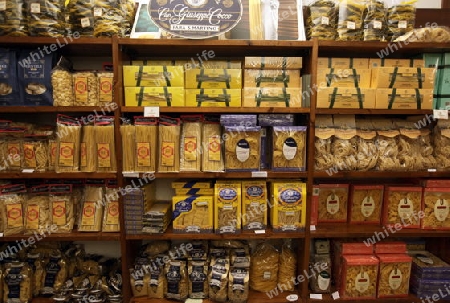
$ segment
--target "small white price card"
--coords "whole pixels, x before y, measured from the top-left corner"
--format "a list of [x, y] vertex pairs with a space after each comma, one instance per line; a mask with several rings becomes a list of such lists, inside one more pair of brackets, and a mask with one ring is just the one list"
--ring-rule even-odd
[[160, 115], [160, 108], [158, 107], [145, 107], [144, 110], [144, 117], [159, 117]]
[[6, 0], [1, 0], [0, 3], [0, 11], [5, 11], [6, 9]]
[[291, 294], [286, 297], [287, 301], [292, 302], [293, 302], [297, 301], [299, 297], [297, 297], [299, 296], [295, 294]]
[[329, 25], [329, 18], [325, 16], [322, 16], [321, 19], [321, 24], [324, 25]]
[[81, 27], [84, 28], [89, 27], [91, 25], [90, 20], [88, 17], [84, 17], [86, 18], [82, 18], [81, 21]]
[[373, 28], [376, 29], [381, 29], [382, 27], [382, 22], [380, 21], [375, 21], [377, 20], [373, 21]]
[[356, 29], [356, 23], [351, 21], [347, 21], [347, 28], [350, 29]]
[[204, 301], [201, 299], [193, 299], [189, 298], [184, 302], [187, 303], [201, 303]]
[[252, 172], [252, 175], [251, 173], [252, 178], [267, 178], [268, 176], [268, 175], [267, 171], [255, 171], [257, 172]]
[[34, 171], [34, 169], [24, 169], [23, 168], [22, 173], [33, 173]]
[[315, 299], [322, 300], [322, 294], [310, 294], [310, 299]]
[[31, 3], [30, 8], [31, 13], [40, 13], [41, 9], [40, 11], [40, 3]]
[[130, 178], [139, 178], [139, 173], [135, 172], [123, 172], [122, 175], [123, 173], [123, 177]]
[[257, 234], [265, 234], [265, 230], [255, 230], [254, 233]]
[[405, 29], [407, 28], [407, 21], [403, 20], [401, 21], [399, 21], [398, 24], [398, 28]]
[[337, 290], [336, 292], [332, 293], [332, 297], [335, 301], [336, 300], [340, 298], [339, 293]]
[[433, 110], [433, 115], [434, 119], [443, 119], [448, 120], [448, 110]]
[[94, 16], [97, 17], [101, 17], [103, 12], [102, 8], [95, 8], [94, 11]]
[[430, 172], [437, 172], [437, 169], [433, 168], [431, 168], [426, 171]]
[[316, 226], [314, 225], [310, 225], [310, 231], [315, 231], [316, 230]]

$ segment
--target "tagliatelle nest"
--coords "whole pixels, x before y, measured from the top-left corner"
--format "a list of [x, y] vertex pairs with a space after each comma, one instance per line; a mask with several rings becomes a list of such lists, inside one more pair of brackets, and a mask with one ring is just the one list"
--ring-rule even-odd
[[423, 28], [417, 28], [397, 38], [394, 42], [408, 41], [409, 42], [426, 42], [445, 43], [450, 42], [450, 29], [447, 27], [425, 27]]

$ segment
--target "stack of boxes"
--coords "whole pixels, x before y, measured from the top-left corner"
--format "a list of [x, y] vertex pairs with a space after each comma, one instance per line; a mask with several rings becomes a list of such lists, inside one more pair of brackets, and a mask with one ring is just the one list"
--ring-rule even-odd
[[424, 54], [425, 66], [431, 68], [437, 69], [434, 90], [433, 109], [450, 110], [450, 53], [428, 53]]

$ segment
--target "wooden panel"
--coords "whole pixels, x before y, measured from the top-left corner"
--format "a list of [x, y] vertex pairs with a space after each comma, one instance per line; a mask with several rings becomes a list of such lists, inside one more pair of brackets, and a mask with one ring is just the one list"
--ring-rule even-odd
[[443, 0], [443, 5], [445, 1], [445, 6], [441, 9], [417, 9], [416, 16], [416, 21], [415, 26], [416, 28], [420, 27], [424, 27], [431, 24], [435, 22], [438, 26], [450, 26], [450, 18], [448, 17], [450, 14], [450, 0]]
[[393, 235], [397, 237], [423, 237], [444, 238], [448, 237], [449, 233], [450, 232], [441, 230], [437, 231], [430, 230], [412, 229], [403, 228], [402, 230], [397, 231], [393, 229], [394, 233], [391, 233], [389, 229], [385, 229], [380, 226], [362, 225], [352, 225], [344, 223], [340, 224], [323, 223], [316, 226], [316, 231], [310, 231], [311, 238], [333, 238], [356, 237], [370, 237], [375, 236], [376, 241], [387, 238], [386, 233], [389, 235]]
[[450, 0], [442, 0], [441, 7], [442, 8], [450, 8]]

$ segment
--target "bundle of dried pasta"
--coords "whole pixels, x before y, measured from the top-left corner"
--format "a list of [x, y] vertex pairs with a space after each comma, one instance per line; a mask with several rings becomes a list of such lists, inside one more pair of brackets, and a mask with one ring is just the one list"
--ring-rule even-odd
[[334, 157], [334, 165], [341, 170], [355, 170], [357, 166], [357, 159], [356, 157], [357, 153], [356, 144], [357, 140], [356, 133], [356, 123], [354, 115], [336, 115], [333, 117], [335, 129], [335, 137], [331, 145], [331, 151]]
[[406, 121], [395, 121], [395, 125], [399, 130], [400, 134], [398, 142], [398, 158], [400, 165], [400, 170], [413, 171], [423, 170], [424, 168], [422, 156], [421, 152], [420, 139], [421, 134], [420, 130], [415, 127], [414, 123]]
[[430, 129], [426, 128], [422, 128], [421, 130], [420, 128], [419, 146], [422, 162], [423, 169], [437, 168], [437, 162], [434, 156], [434, 146], [432, 142], [431, 133]]
[[[158, 123], [156, 118], [149, 118], [140, 116], [135, 118], [135, 141], [134, 145], [136, 146], [135, 151], [136, 149], [135, 158], [136, 158], [134, 171], [139, 172], [156, 172], [157, 149]], [[127, 149], [131, 149], [128, 146]]]
[[23, 207], [25, 200], [24, 196], [23, 196], [26, 191], [25, 184], [18, 184], [16, 185], [5, 185], [0, 187], [0, 201], [1, 209], [0, 209], [3, 225], [3, 232], [5, 236], [22, 233], [24, 231], [23, 212]]
[[71, 62], [64, 57], [62, 55], [58, 62], [51, 72], [51, 79], [53, 90], [53, 106], [73, 106], [74, 99], [73, 88], [73, 80], [72, 75], [70, 71], [72, 67]]
[[72, 195], [72, 185], [64, 184], [57, 184], [53, 185], [49, 185], [49, 190], [50, 194], [49, 198], [50, 218], [52, 225], [56, 226], [56, 229], [55, 233], [70, 233], [73, 229], [75, 220], [74, 211], [74, 205]]
[[99, 104], [98, 80], [96, 74], [93, 72], [76, 72], [73, 74], [74, 96], [74, 106], [98, 106]]
[[385, 2], [380, 0], [369, 0], [366, 7], [367, 11], [364, 21], [364, 41], [386, 41], [387, 29], [386, 19]]
[[204, 260], [190, 260], [188, 263], [189, 287], [189, 298], [197, 299], [201, 299], [208, 298], [208, 293], [209, 289], [208, 282], [208, 261]]
[[170, 299], [174, 299], [182, 301], [186, 300], [188, 298], [189, 290], [189, 280], [187, 271], [186, 262], [184, 261], [169, 261], [165, 266], [165, 272], [167, 280], [167, 290], [166, 297]]
[[318, 186], [319, 190], [317, 198], [318, 200], [318, 222], [347, 222], [347, 211], [349, 184], [320, 184]]
[[450, 215], [449, 210], [450, 192], [450, 188], [424, 188], [423, 204], [424, 206], [423, 210], [425, 214], [422, 220], [422, 229], [450, 229]]
[[333, 167], [335, 163], [334, 156], [331, 151], [331, 146], [334, 139], [335, 131], [333, 124], [332, 115], [322, 115], [317, 117], [316, 121], [315, 138], [315, 169], [322, 171]]
[[[58, 149], [58, 140], [54, 136], [50, 136], [48, 142], [48, 171], [55, 171], [57, 157]], [[1, 148], [1, 142], [0, 144], [0, 150]]]
[[366, 7], [365, 4], [360, 1], [350, 0], [344, 0], [339, 3], [338, 23], [337, 28], [338, 37], [337, 37], [336, 41], [359, 41], [363, 40], [364, 31], [363, 30], [364, 15]]
[[77, 0], [70, 0], [66, 7], [66, 14], [68, 17], [70, 29], [74, 32], [78, 32], [80, 36], [92, 37], [94, 29], [94, 1], [85, 1], [81, 2]]
[[387, 20], [388, 31], [389, 41], [394, 41], [399, 37], [413, 30], [415, 24], [416, 12], [415, 1], [396, 0], [392, 0], [391, 5], [388, 9], [386, 18]]
[[180, 171], [201, 171], [201, 157], [202, 157], [200, 145], [202, 141], [201, 137], [202, 123], [203, 117], [200, 115], [185, 115], [181, 116], [182, 122], [181, 145], [180, 166]]
[[219, 123], [215, 117], [205, 116], [205, 120], [203, 124], [202, 133], [202, 170], [206, 172], [222, 172], [224, 169], [224, 160], [222, 148], [221, 135], [221, 127]]
[[352, 190], [350, 208], [350, 214], [349, 223], [362, 224], [373, 224], [380, 225], [381, 214], [383, 199], [383, 195], [384, 185], [352, 185]]
[[262, 292], [266, 292], [271, 290], [277, 287], [278, 279], [279, 258], [280, 256], [279, 252], [271, 244], [265, 243], [260, 243], [256, 248], [254, 252], [251, 257], [250, 278], [250, 287], [254, 290]]
[[241, 225], [240, 215], [241, 211], [241, 182], [218, 182], [215, 184], [214, 217], [214, 228], [215, 232], [220, 234], [225, 233], [240, 233]]
[[49, 198], [49, 190], [47, 185], [39, 185], [31, 188], [30, 193], [27, 199], [24, 204], [24, 218], [25, 234], [32, 234], [35, 232], [42, 233], [49, 230], [48, 229], [50, 226]]
[[25, 129], [19, 128], [6, 128], [0, 130], [0, 158], [2, 165], [6, 167], [6, 170], [13, 171], [20, 170], [23, 159], [23, 138], [25, 134]]
[[58, 250], [53, 250], [44, 263], [45, 272], [42, 278], [42, 284], [41, 295], [52, 295], [58, 292], [62, 287], [66, 281], [68, 276], [67, 264], [62, 253]]
[[225, 156], [225, 169], [228, 171], [258, 171], [260, 168], [261, 135], [261, 126], [224, 126]]
[[320, 40], [330, 40], [334, 41], [336, 37], [336, 26], [338, 10], [337, 10], [335, 1], [329, 0], [315, 0], [307, 7], [308, 11], [308, 16], [306, 21], [307, 25], [307, 35], [308, 39], [317, 38]]
[[37, 135], [28, 135], [24, 137], [23, 148], [23, 154], [22, 169], [32, 169], [35, 171], [42, 172], [47, 170], [48, 156], [48, 140], [47, 136]]
[[244, 268], [234, 268], [229, 272], [228, 293], [228, 301], [232, 303], [243, 303], [247, 302], [249, 295], [249, 270]]
[[225, 258], [212, 258], [211, 261], [210, 272], [208, 276], [209, 292], [209, 298], [214, 301], [221, 302], [227, 302], [227, 295], [228, 275], [230, 267], [229, 266], [229, 260]]
[[25, 1], [26, 5], [26, 14], [28, 18], [28, 30], [30, 36], [35, 36], [58, 37], [62, 36], [64, 32], [64, 15], [63, 17], [64, 2], [60, 0], [40, 0], [38, 1]]
[[385, 197], [384, 202], [385, 202], [383, 218], [383, 225], [389, 226], [393, 226], [399, 223], [405, 228], [420, 228], [420, 215], [422, 196], [422, 188], [417, 186], [403, 187], [388, 186], [385, 190]]
[[97, 172], [117, 172], [117, 162], [115, 153], [116, 147], [115, 149], [114, 116], [103, 116], [96, 118], [94, 129], [96, 146], [97, 162]]
[[372, 123], [371, 120], [361, 119], [357, 119], [356, 122], [356, 145], [357, 149], [356, 160], [357, 158], [356, 167], [357, 170], [365, 171], [370, 170], [375, 168], [378, 160], [378, 152], [377, 147], [375, 144], [376, 132]]
[[376, 290], [378, 274], [378, 269], [379, 263], [378, 259], [374, 256], [369, 255], [365, 256], [351, 255], [343, 255], [343, 260], [342, 279], [341, 277], [342, 285], [340, 292], [342, 298], [356, 298], [360, 299], [367, 298], [376, 298]]
[[150, 277], [148, 273], [145, 273], [145, 269], [144, 265], [140, 265], [133, 269], [130, 269], [130, 281], [132, 293], [134, 297], [141, 297], [148, 296], [148, 293]]
[[0, 13], [0, 36], [28, 36], [28, 32], [26, 15], [26, 10], [24, 9], [25, 1], [23, 0], [15, 0], [6, 2], [4, 8]]
[[104, 188], [97, 186], [86, 186], [85, 188], [81, 216], [80, 221], [78, 224], [78, 231], [85, 232], [97, 232], [101, 231], [102, 227], [103, 209], [103, 200]]
[[164, 258], [164, 256], [160, 256], [150, 260], [150, 281], [148, 287], [148, 297], [156, 299], [163, 299], [166, 292], [167, 294], [167, 281], [164, 272], [164, 267], [159, 265], [161, 262], [161, 258]]
[[135, 1], [133, 0], [124, 0], [122, 1], [121, 2], [121, 7], [123, 14], [124, 18], [122, 20], [121, 32], [121, 36], [125, 37], [130, 35], [132, 26], [134, 21], [135, 11]]
[[411, 272], [411, 267], [412, 259], [409, 255], [387, 254], [377, 255], [380, 261], [379, 268], [379, 277], [377, 294], [379, 298], [408, 296], [409, 292], [409, 283]]
[[32, 297], [32, 272], [27, 263], [25, 262], [18, 262], [17, 261], [10, 263], [6, 263], [3, 274], [3, 302], [8, 302], [27, 303], [31, 301]]
[[80, 153], [81, 129], [80, 123], [74, 118], [62, 115], [58, 115], [57, 120], [57, 148], [55, 168], [55, 172], [75, 172], [79, 171]]
[[104, 203], [104, 208], [102, 224], [102, 232], [120, 232], [120, 224], [119, 215], [120, 211], [119, 202], [119, 189], [115, 187], [106, 187], [105, 194], [103, 199]]
[[178, 172], [180, 169], [180, 118], [173, 118], [165, 116], [160, 116], [159, 135], [159, 155], [158, 172]]
[[94, 21], [95, 21], [93, 33], [95, 37], [110, 37], [115, 35], [120, 37], [121, 33], [121, 26], [124, 18], [122, 9], [121, 9], [120, 5], [122, 1], [116, 0], [111, 1], [103, 0], [96, 0], [94, 8]]
[[293, 248], [292, 243], [292, 239], [285, 239], [282, 248], [280, 256], [280, 261], [278, 273], [278, 283], [282, 285], [286, 285], [286, 291], [294, 291], [294, 285], [291, 280], [296, 277], [297, 265], [297, 256]]
[[377, 119], [372, 121], [375, 126], [376, 124], [377, 130], [376, 145], [378, 149], [378, 153], [377, 170], [387, 171], [398, 170], [400, 167], [400, 163], [398, 159], [398, 155], [399, 151], [398, 146], [398, 138], [400, 134], [398, 130], [394, 127], [391, 120], [383, 119]]
[[434, 130], [434, 144], [435, 150], [434, 148], [434, 153], [437, 163], [438, 169], [446, 170], [450, 168], [450, 122], [447, 120], [443, 120], [439, 119], [437, 124]]
[[122, 168], [123, 172], [133, 172], [135, 169], [135, 163], [137, 152], [136, 147], [135, 149], [136, 144], [135, 131], [135, 126], [126, 122], [120, 126], [121, 137], [122, 141], [122, 163], [123, 167]]
[[80, 171], [85, 172], [95, 172], [97, 167], [97, 150], [96, 146], [94, 126], [91, 124], [82, 126], [82, 131], [80, 147]]
[[307, 126], [273, 126], [273, 142], [272, 165], [272, 170], [293, 171], [304, 171], [306, 166], [306, 134]]

